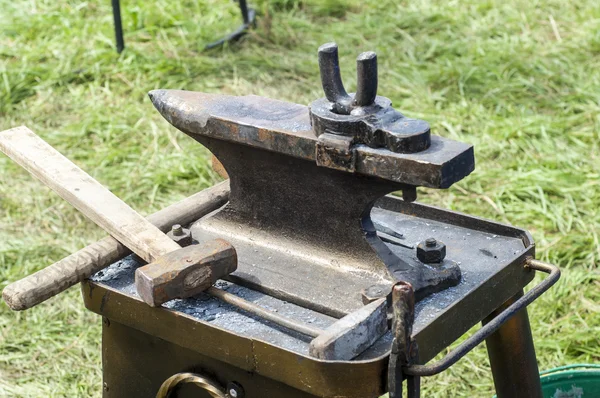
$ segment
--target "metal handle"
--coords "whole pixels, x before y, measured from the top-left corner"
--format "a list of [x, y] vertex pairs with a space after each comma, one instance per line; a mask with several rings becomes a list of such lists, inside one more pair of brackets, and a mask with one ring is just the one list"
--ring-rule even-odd
[[209, 395], [213, 398], [229, 398], [229, 395], [227, 395], [223, 392], [223, 388], [216, 383], [205, 377], [194, 373], [177, 373], [164, 381], [159, 390], [155, 398], [168, 398], [170, 394], [178, 385], [191, 383], [199, 387], [208, 392]]
[[560, 277], [560, 271], [557, 266], [530, 258], [525, 261], [525, 267], [537, 271], [548, 273], [548, 277], [507, 308], [499, 315], [480, 329], [443, 358], [431, 365], [413, 365], [403, 369], [404, 374], [416, 376], [431, 376], [439, 373], [447, 369], [454, 364], [474, 348], [495, 332], [508, 320], [517, 313], [535, 300], [552, 286]]

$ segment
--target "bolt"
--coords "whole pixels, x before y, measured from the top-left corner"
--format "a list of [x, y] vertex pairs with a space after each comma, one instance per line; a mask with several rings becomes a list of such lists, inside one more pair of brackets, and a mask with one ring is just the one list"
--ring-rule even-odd
[[362, 298], [362, 302], [366, 305], [381, 298], [388, 297], [391, 292], [391, 285], [372, 285], [362, 290], [361, 294]]
[[417, 245], [417, 256], [418, 260], [426, 264], [431, 264], [442, 263], [446, 255], [446, 246], [444, 243], [433, 238], [429, 238], [422, 242]]
[[226, 389], [228, 392], [228, 397], [235, 398], [244, 398], [244, 391], [242, 387], [242, 386], [235, 382], [229, 382]]
[[172, 232], [174, 236], [181, 236], [184, 234], [182, 226], [179, 224], [174, 224], [172, 227], [171, 232]]
[[103, 390], [107, 392], [109, 391], [109, 387], [107, 383], [105, 381], [103, 384]]
[[192, 237], [189, 229], [184, 228], [178, 224], [174, 224], [171, 229], [167, 234], [167, 236], [180, 245], [184, 247], [192, 244]]

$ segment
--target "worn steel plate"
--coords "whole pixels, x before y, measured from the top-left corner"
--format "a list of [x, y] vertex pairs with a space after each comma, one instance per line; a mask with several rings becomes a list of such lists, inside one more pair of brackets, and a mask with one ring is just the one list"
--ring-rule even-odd
[[[165, 308], [150, 308], [138, 298], [133, 286], [133, 274], [136, 264], [117, 263], [83, 285], [83, 295], [87, 308], [108, 318], [224, 362], [281, 382], [318, 396], [375, 397], [384, 392], [389, 334], [355, 361], [321, 361], [307, 356], [308, 338], [240, 312], [233, 308], [202, 296], [169, 302]], [[421, 362], [427, 361], [525, 286], [533, 278], [533, 273], [522, 268], [524, 258], [533, 254], [533, 243], [530, 236], [523, 230], [452, 212], [418, 204], [409, 204], [393, 197], [384, 197], [372, 211], [372, 218], [396, 229], [404, 235], [403, 243], [413, 244], [432, 235], [448, 244], [448, 256], [459, 262], [464, 278], [458, 286], [436, 293], [417, 303], [413, 336], [419, 344]], [[230, 291], [284, 315], [325, 327], [333, 318], [240, 286], [232, 286]], [[253, 276], [255, 282], [261, 279], [261, 273], [276, 273], [281, 280], [286, 279], [276, 265], [262, 262], [252, 253], [237, 249], [240, 261], [239, 271]], [[389, 245], [397, 254], [410, 255], [403, 247]], [[304, 283], [321, 276], [317, 267]]]

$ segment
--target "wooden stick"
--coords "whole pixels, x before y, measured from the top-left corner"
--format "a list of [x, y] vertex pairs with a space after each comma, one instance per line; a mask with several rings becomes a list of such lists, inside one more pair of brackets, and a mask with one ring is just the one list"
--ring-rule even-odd
[[147, 262], [151, 262], [162, 255], [181, 247], [174, 242], [106, 188], [98, 182], [26, 127], [22, 126], [16, 128], [0, 132], [0, 149], [14, 161], [24, 168], [103, 229], [110, 232], [118, 240]]
[[[92, 244], [39, 271], [20, 280], [6, 286], [3, 292], [3, 298], [10, 308], [17, 311], [29, 309], [60, 293], [82, 281], [99, 271], [130, 254], [130, 250], [112, 237], [110, 236]], [[228, 201], [229, 193], [229, 181], [224, 181], [212, 187], [195, 194], [162, 210], [148, 217], [148, 220], [164, 232], [168, 231], [173, 224], [187, 225], [224, 205]]]
[[[70, 202], [75, 203], [90, 213], [90, 208], [100, 205], [101, 217], [109, 216], [108, 220], [113, 223], [112, 228], [123, 228], [132, 233], [148, 222], [140, 216], [141, 220], [131, 216], [130, 208], [111, 193], [25, 127], [0, 132], [0, 149]], [[5, 288], [3, 296], [8, 305], [14, 310], [28, 309], [61, 292], [128, 254], [128, 250], [114, 238], [108, 237], [85, 248], [71, 255], [49, 267], [12, 284]], [[157, 213], [148, 220], [163, 230], [168, 230], [172, 224], [187, 224], [222, 206], [228, 200], [229, 186], [228, 182], [224, 182], [208, 190], [204, 191]], [[144, 235], [149, 239], [169, 240], [164, 247], [174, 246], [173, 250], [180, 247], [166, 237], [158, 228], [155, 232], [147, 235], [144, 228]], [[138, 251], [150, 260], [158, 254], [149, 251], [147, 245], [138, 246]], [[124, 224], [117, 213], [119, 209], [124, 210], [129, 222]], [[92, 190], [97, 194], [78, 197], [79, 192]], [[67, 190], [61, 186], [66, 179], [69, 183]], [[110, 193], [108, 202], [106, 192]], [[65, 167], [67, 161], [70, 167]]]

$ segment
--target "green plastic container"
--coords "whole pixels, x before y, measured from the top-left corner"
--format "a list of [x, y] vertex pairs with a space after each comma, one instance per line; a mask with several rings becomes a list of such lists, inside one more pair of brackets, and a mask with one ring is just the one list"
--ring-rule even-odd
[[[540, 373], [542, 389], [544, 398], [600, 398], [600, 365], [590, 364], [574, 364], [555, 368]], [[494, 394], [493, 398], [497, 398]]]
[[575, 364], [554, 368], [541, 373], [541, 382], [544, 398], [600, 398], [600, 365], [584, 364]]

